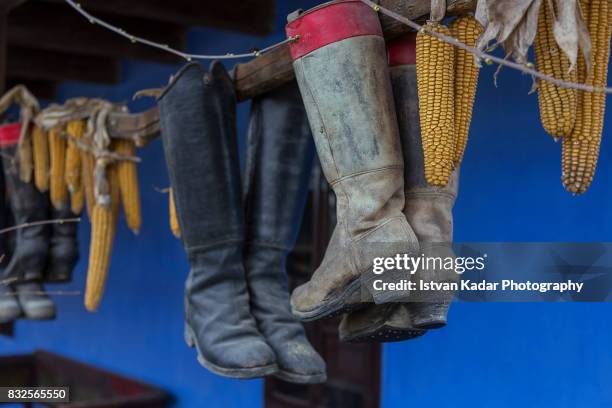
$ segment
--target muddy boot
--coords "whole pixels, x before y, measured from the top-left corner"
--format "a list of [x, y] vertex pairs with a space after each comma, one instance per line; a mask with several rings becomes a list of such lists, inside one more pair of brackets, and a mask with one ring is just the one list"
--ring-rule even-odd
[[373, 305], [358, 311], [354, 311], [344, 316], [339, 326], [339, 337], [341, 341], [350, 343], [371, 342], [376, 342], [378, 343], [402, 341], [419, 337], [425, 334], [426, 330], [419, 329], [413, 326], [411, 313], [406, 304], [402, 303], [390, 303], [382, 305]]
[[[290, 45], [297, 80], [302, 94], [324, 175], [335, 192], [337, 203], [337, 223], [323, 261], [309, 282], [297, 288], [291, 298], [293, 313], [304, 321], [329, 317], [361, 307], [373, 299], [377, 304], [398, 300], [394, 291], [374, 290], [372, 283], [373, 260], [377, 257], [393, 257], [399, 253], [417, 253], [418, 245], [414, 233], [402, 213], [404, 204], [403, 187], [403, 161], [385, 51], [385, 45], [377, 14], [369, 7], [357, 0], [327, 3], [300, 15], [287, 25], [288, 36], [300, 38]], [[321, 20], [331, 30], [319, 30]], [[385, 272], [385, 279], [391, 279], [391, 273]]]
[[[41, 319], [50, 319], [55, 317], [55, 306], [49, 297], [43, 294], [41, 282], [43, 278], [47, 260], [49, 245], [49, 225], [33, 225], [17, 229], [14, 234], [15, 238], [14, 245], [10, 260], [4, 271], [4, 278], [15, 281], [14, 285], [21, 308], [26, 318]], [[18, 164], [16, 152], [18, 139], [13, 136], [11, 140], [3, 139], [0, 143], [2, 147], [4, 174], [14, 225], [19, 226], [25, 224], [49, 220], [49, 201], [48, 196], [38, 191], [33, 183], [26, 183], [21, 180], [18, 173]], [[21, 296], [22, 290], [29, 293], [33, 287], [36, 295]]]
[[212, 372], [223, 376], [246, 379], [272, 374], [278, 370], [274, 353], [258, 330], [256, 322], [251, 314], [243, 258], [244, 228], [235, 122], [236, 100], [232, 83], [222, 64], [213, 62], [210, 73], [197, 64], [188, 64], [175, 75], [159, 100], [163, 144], [184, 245], [191, 267], [185, 290], [186, 323], [185, 336], [188, 344], [197, 348], [199, 362]]
[[15, 290], [12, 286], [5, 282], [0, 282], [0, 324], [8, 323], [15, 320], [21, 316], [21, 308], [15, 294]]
[[[71, 281], [73, 270], [79, 258], [77, 237], [78, 223], [74, 222], [63, 222], [51, 224], [51, 232], [49, 254], [45, 276], [45, 282], [50, 283], [65, 283]], [[52, 215], [54, 220], [72, 219], [76, 217], [68, 208], [60, 210], [52, 209]]]
[[[390, 51], [391, 72], [405, 163], [405, 205], [404, 212], [408, 221], [412, 226], [419, 240], [421, 252], [425, 257], [446, 259], [454, 256], [452, 248], [453, 222], [452, 212], [458, 189], [459, 169], [455, 169], [447, 186], [439, 187], [429, 185], [425, 179], [424, 165], [419, 122], [416, 70], [414, 63], [410, 58], [400, 58], [396, 65], [393, 60], [394, 54], [409, 55], [414, 52], [414, 36], [406, 36], [393, 42], [394, 49]], [[444, 326], [446, 322], [448, 309], [454, 293], [446, 291], [415, 292], [408, 307], [411, 313], [413, 326], [424, 329], [432, 329]], [[440, 270], [433, 268], [423, 268], [415, 274], [416, 281], [421, 280], [428, 282], [458, 282], [458, 276], [454, 271]]]
[[292, 82], [253, 101], [247, 143], [244, 184], [247, 233], [245, 264], [250, 295], [251, 312], [256, 319], [260, 330], [275, 352], [279, 371], [276, 376], [286, 381], [301, 383], [317, 383], [326, 381], [325, 362], [309, 343], [302, 325], [291, 313], [286, 265], [287, 256], [295, 244], [299, 230], [306, 200], [314, 152], [310, 130], [297, 84]]

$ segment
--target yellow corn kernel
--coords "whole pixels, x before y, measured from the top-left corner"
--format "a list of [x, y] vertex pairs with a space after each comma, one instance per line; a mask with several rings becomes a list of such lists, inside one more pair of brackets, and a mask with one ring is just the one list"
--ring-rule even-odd
[[416, 65], [422, 144], [423, 148], [426, 180], [432, 185], [443, 186], [447, 185], [454, 167], [455, 145], [454, 93], [455, 53], [453, 46], [428, 34], [425, 30], [451, 35], [450, 30], [441, 24], [430, 22], [417, 34], [416, 45]]
[[44, 130], [37, 126], [33, 126], [32, 133], [33, 160], [34, 162], [34, 179], [37, 189], [41, 192], [45, 192], [49, 190], [49, 175], [50, 157], [48, 137]]
[[[472, 119], [473, 107], [476, 94], [479, 73], [479, 69], [476, 65], [472, 54], [456, 46], [455, 51], [455, 75], [454, 96], [455, 100], [454, 104], [455, 126], [456, 137], [453, 163], [455, 167], [460, 165], [467, 144], [470, 125]], [[478, 39], [483, 32], [483, 28], [473, 16], [463, 16], [458, 18], [450, 25], [450, 29], [453, 36], [463, 43], [470, 46], [474, 47]]]
[[173, 190], [171, 187], [169, 190], [169, 208], [170, 228], [173, 234], [176, 238], [180, 238], [181, 234], [180, 227], [178, 221], [176, 208], [175, 201], [173, 194]]
[[93, 312], [97, 310], [102, 298], [109, 270], [114, 236], [116, 219], [111, 208], [96, 203], [93, 209], [91, 219], [92, 228], [89, 255], [89, 260], [86, 284], [85, 299], [85, 306], [88, 311]]
[[89, 216], [92, 216], [93, 207], [95, 203], [94, 184], [94, 175], [95, 161], [93, 155], [90, 153], [85, 151], [81, 151], [81, 182], [84, 193], [87, 210]]
[[71, 210], [74, 214], [79, 215], [82, 211], [84, 204], [85, 197], [84, 196], [84, 190], [82, 184], [77, 188], [70, 192], [71, 204]]
[[63, 209], [67, 202], [67, 189], [64, 175], [65, 167], [66, 141], [62, 134], [62, 128], [54, 128], [49, 131], [50, 157], [51, 166], [50, 175], [50, 196], [52, 205], [58, 209]]
[[[136, 164], [135, 162], [127, 160], [119, 160], [117, 164], [119, 176], [119, 185], [121, 193], [121, 199], [126, 220], [128, 226], [136, 235], [139, 231], [142, 223], [140, 197]], [[119, 154], [132, 157], [135, 156], [136, 148], [134, 143], [129, 140], [121, 140], [119, 139], [114, 142], [115, 152]]]
[[[573, 130], [576, 118], [577, 100], [577, 93], [576, 89], [562, 88], [548, 81], [539, 81], [538, 98], [541, 121], [546, 132], [556, 139], [569, 136]], [[558, 46], [553, 33], [553, 12], [546, 1], [541, 5], [536, 38], [534, 42], [534, 51], [538, 70], [552, 77], [566, 81], [575, 82], [577, 77], [576, 69], [569, 71], [571, 63], [569, 59]]]
[[81, 161], [80, 157], [81, 153], [75, 141], [76, 140], [80, 140], [85, 130], [85, 122], [78, 120], [70, 121], [67, 126], [67, 133], [68, 137], [67, 142], [67, 148], [65, 166], [65, 177], [67, 186], [69, 191], [72, 192], [81, 188]]
[[[565, 187], [571, 193], [580, 194], [586, 191], [590, 185], [595, 173], [598, 159], [603, 127], [606, 94], [602, 92], [579, 92], [577, 114], [575, 125], [570, 137], [563, 138], [562, 155], [562, 180]], [[580, 58], [578, 68], [578, 81], [600, 88], [606, 86], [610, 48], [610, 39], [612, 32], [612, 6], [609, 0], [593, 0], [589, 1], [581, 0], [580, 3], [587, 19], [592, 46], [592, 72], [587, 76], [585, 62]]]

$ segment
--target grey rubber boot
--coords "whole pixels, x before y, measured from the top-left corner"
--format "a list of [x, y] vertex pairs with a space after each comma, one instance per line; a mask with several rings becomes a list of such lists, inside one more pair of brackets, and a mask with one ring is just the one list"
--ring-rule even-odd
[[[77, 263], [79, 257], [77, 235], [78, 223], [74, 222], [64, 222], [51, 224], [51, 229], [49, 253], [45, 275], [45, 282], [50, 283], [65, 283], [71, 281], [73, 270]], [[66, 205], [66, 209], [58, 210], [52, 208], [51, 212], [54, 220], [70, 219], [76, 217]]]
[[[388, 291], [375, 291], [371, 283], [374, 257], [392, 257], [399, 253], [415, 253], [419, 249], [414, 233], [403, 214], [404, 200], [403, 160], [386, 58], [385, 45], [377, 14], [369, 7], [358, 1], [342, 1], [324, 4], [301, 15], [287, 25], [288, 36], [300, 38], [290, 45], [296, 77], [301, 90], [323, 172], [335, 193], [337, 204], [337, 223], [322, 263], [314, 273], [311, 280], [294, 291], [291, 298], [293, 313], [305, 321], [329, 317], [362, 307], [373, 299], [377, 303], [397, 301], [396, 293]], [[319, 21], [324, 21], [329, 30], [319, 30]]]
[[188, 64], [177, 73], [159, 99], [160, 116], [163, 144], [185, 250], [191, 266], [185, 289], [185, 337], [188, 344], [197, 348], [198, 359], [203, 366], [218, 375], [243, 379], [259, 377], [277, 372], [275, 354], [259, 331], [255, 320], [250, 313], [249, 298], [243, 261], [244, 227], [235, 122], [236, 100], [232, 82], [222, 64], [215, 62], [208, 73], [198, 64]]
[[309, 342], [301, 324], [291, 313], [286, 265], [287, 255], [294, 247], [302, 220], [314, 155], [314, 147], [303, 103], [296, 83], [292, 82], [253, 100], [247, 139], [244, 187], [246, 214], [247, 238], [245, 261], [250, 298], [251, 312], [256, 319], [260, 330], [275, 353], [279, 370], [276, 376], [286, 381], [301, 383], [320, 383], [326, 380], [326, 364]]
[[[407, 164], [405, 174], [405, 205], [404, 212], [408, 221], [412, 226], [419, 240], [422, 254], [426, 257], [439, 257], [443, 259], [454, 256], [452, 247], [453, 225], [452, 211], [458, 191], [459, 168], [453, 171], [448, 185], [444, 187], [430, 186], [425, 179], [424, 166], [419, 120], [415, 65], [399, 65], [391, 68], [391, 72], [394, 88], [404, 159]], [[427, 292], [415, 292], [409, 306], [414, 326], [425, 329], [432, 329], [444, 326], [447, 320], [447, 312], [454, 293], [445, 291]], [[417, 280], [441, 282], [458, 282], [458, 275], [453, 271], [429, 269], [420, 269], [415, 276]]]
[[[15, 280], [13, 286], [16, 290], [21, 309], [25, 318], [38, 320], [55, 318], [55, 306], [53, 302], [44, 292], [42, 282], [47, 261], [49, 246], [49, 225], [34, 225], [16, 229], [15, 234], [15, 241], [10, 260], [4, 271], [4, 279]], [[15, 226], [49, 220], [49, 201], [48, 196], [38, 191], [33, 183], [26, 183], [19, 178], [16, 154], [16, 145], [3, 147], [3, 165], [10, 206]]]

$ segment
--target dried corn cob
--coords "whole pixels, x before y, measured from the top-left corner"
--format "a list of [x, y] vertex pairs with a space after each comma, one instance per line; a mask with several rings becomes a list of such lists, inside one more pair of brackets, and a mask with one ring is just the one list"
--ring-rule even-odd
[[42, 192], [48, 191], [49, 187], [49, 160], [50, 162], [49, 153], [49, 143], [47, 134], [42, 129], [37, 126], [33, 126], [32, 133], [33, 158], [34, 164], [34, 178], [37, 189]]
[[[577, 89], [562, 88], [548, 81], [539, 81], [538, 98], [541, 121], [546, 132], [556, 139], [570, 135], [576, 121], [577, 97]], [[555, 78], [576, 83], [577, 74], [575, 69], [569, 71], [571, 63], [568, 57], [562, 52], [555, 39], [553, 31], [553, 12], [546, 1], [542, 3], [538, 23], [537, 34], [534, 44], [536, 63], [538, 70]]]
[[[597, 164], [603, 128], [605, 105], [605, 92], [579, 92], [576, 122], [571, 136], [563, 139], [562, 154], [562, 180], [565, 187], [571, 193], [580, 194], [586, 191], [590, 185], [594, 176]], [[581, 5], [588, 22], [589, 31], [592, 44], [592, 72], [587, 76], [586, 65], [582, 59], [579, 60], [578, 71], [578, 80], [583, 83], [586, 77], [586, 84], [598, 87], [605, 87], [607, 80], [608, 65], [610, 53], [610, 39], [612, 32], [612, 6], [609, 0], [592, 0], [588, 2], [581, 0]]]
[[180, 227], [178, 221], [175, 203], [172, 187], [169, 190], [169, 208], [170, 228], [173, 234], [176, 238], [180, 238], [181, 234]]
[[[119, 185], [121, 193], [121, 199], [128, 227], [136, 234], [138, 233], [142, 223], [141, 214], [141, 209], [136, 162], [125, 160], [120, 160], [117, 164], [119, 176]], [[129, 140], [116, 140], [114, 143], [115, 152], [122, 155], [134, 157], [136, 151], [135, 144]]]
[[70, 195], [71, 199], [71, 210], [74, 214], [79, 215], [83, 209], [85, 197], [84, 196], [84, 190], [81, 184], [78, 188], [73, 190]]
[[111, 258], [116, 219], [110, 206], [107, 207], [100, 204], [96, 204], [93, 209], [91, 220], [92, 228], [91, 233], [91, 237], [85, 297], [85, 305], [86, 309], [92, 312], [97, 310], [103, 295]]
[[85, 122], [77, 120], [75, 121], [70, 121], [67, 126], [67, 133], [68, 137], [67, 144], [65, 175], [66, 183], [69, 191], [72, 192], [81, 188], [81, 161], [80, 157], [81, 153], [77, 145], [74, 140], [80, 140], [85, 130]]
[[85, 202], [87, 207], [87, 211], [90, 217], [92, 216], [93, 207], [95, 202], [94, 191], [94, 173], [95, 161], [93, 155], [90, 153], [85, 151], [81, 151], [81, 181], [83, 192], [84, 190]]
[[31, 138], [31, 134], [33, 126], [28, 126], [23, 137], [19, 141], [17, 151], [19, 170], [20, 179], [24, 182], [28, 183], [32, 181], [33, 165], [33, 152]]
[[453, 46], [428, 34], [427, 31], [439, 32], [451, 36], [450, 29], [438, 23], [428, 22], [423, 30], [418, 33], [416, 43], [416, 64], [421, 133], [425, 165], [425, 176], [429, 184], [441, 186], [447, 185], [452, 171], [455, 152], [454, 102], [454, 86], [455, 52]]
[[[476, 65], [472, 54], [462, 49], [455, 47], [455, 83], [454, 87], [455, 97], [454, 107], [455, 133], [456, 131], [454, 158], [454, 166], [458, 166], [462, 160], [467, 143], [470, 124], [472, 118], [473, 106], [476, 94], [479, 73], [479, 69]], [[453, 36], [463, 43], [468, 45], [474, 47], [478, 39], [483, 32], [483, 28], [473, 16], [464, 16], [458, 18], [451, 24], [450, 29]]]
[[52, 205], [58, 209], [62, 209], [66, 205], [67, 199], [67, 189], [64, 175], [65, 167], [66, 141], [62, 134], [63, 129], [57, 127], [49, 130], [50, 157], [51, 161], [50, 180], [50, 196]]

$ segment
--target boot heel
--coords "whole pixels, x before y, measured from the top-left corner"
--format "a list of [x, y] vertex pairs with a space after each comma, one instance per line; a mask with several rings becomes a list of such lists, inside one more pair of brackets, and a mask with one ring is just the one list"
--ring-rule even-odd
[[188, 347], [193, 348], [195, 344], [193, 338], [192, 330], [187, 323], [185, 323], [184, 328], [184, 339]]

